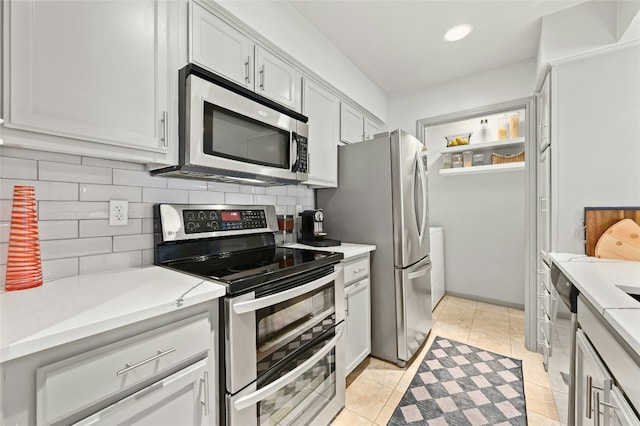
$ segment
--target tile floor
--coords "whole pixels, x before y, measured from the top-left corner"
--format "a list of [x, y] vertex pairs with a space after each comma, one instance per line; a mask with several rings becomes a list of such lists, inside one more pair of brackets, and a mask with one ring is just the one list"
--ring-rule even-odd
[[547, 374], [542, 366], [542, 355], [527, 351], [524, 345], [524, 311], [450, 296], [445, 296], [433, 312], [433, 327], [428, 340], [418, 355], [404, 368], [399, 368], [394, 364], [370, 357], [354, 370], [347, 378], [346, 406], [333, 422], [332, 426], [378, 425], [385, 426], [410, 383], [436, 335], [451, 339], [515, 358], [523, 360], [524, 383], [528, 422], [530, 426], [545, 425], [560, 425]]

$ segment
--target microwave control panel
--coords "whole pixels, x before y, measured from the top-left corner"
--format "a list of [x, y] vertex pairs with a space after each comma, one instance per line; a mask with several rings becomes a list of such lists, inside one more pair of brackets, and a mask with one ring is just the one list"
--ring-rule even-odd
[[306, 137], [296, 134], [294, 135], [297, 142], [297, 161], [293, 168], [293, 172], [308, 173], [308, 140]]
[[267, 220], [264, 210], [183, 210], [183, 216], [184, 230], [185, 234], [193, 234], [214, 232], [221, 231], [231, 231], [252, 229], [267, 228]]

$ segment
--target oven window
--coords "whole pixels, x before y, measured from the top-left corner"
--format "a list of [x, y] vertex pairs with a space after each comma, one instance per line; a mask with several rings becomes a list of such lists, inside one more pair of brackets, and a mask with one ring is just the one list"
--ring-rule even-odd
[[264, 308], [256, 312], [256, 324], [257, 334], [256, 338], [257, 358], [258, 363], [257, 370], [259, 376], [272, 368], [285, 358], [311, 343], [335, 325], [335, 283], [331, 282], [325, 286], [282, 303]]
[[204, 108], [203, 151], [208, 154], [255, 164], [290, 169], [290, 133], [286, 131], [222, 108], [209, 103], [205, 101]]
[[[284, 387], [274, 394], [260, 402], [257, 407], [258, 425], [307, 425], [336, 397], [335, 347], [328, 353], [293, 382]], [[317, 345], [316, 347], [303, 353], [291, 360], [281, 372], [270, 380], [275, 380], [294, 368], [323, 347], [325, 345]]]

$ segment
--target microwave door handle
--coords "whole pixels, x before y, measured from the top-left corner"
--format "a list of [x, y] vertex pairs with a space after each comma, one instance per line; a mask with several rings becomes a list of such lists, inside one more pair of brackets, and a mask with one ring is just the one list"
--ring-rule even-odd
[[295, 369], [273, 382], [257, 391], [242, 397], [235, 401], [234, 405], [237, 410], [241, 410], [252, 406], [274, 394], [279, 390], [291, 383], [304, 373], [326, 355], [329, 351], [335, 347], [338, 341], [342, 336], [344, 329], [344, 322], [336, 326], [336, 335], [319, 351], [300, 365]]
[[298, 164], [298, 148], [297, 135], [294, 131], [289, 133], [290, 137], [289, 144], [291, 150], [290, 155], [290, 170], [294, 172], [298, 170], [299, 165]]
[[317, 279], [309, 283], [291, 289], [267, 296], [259, 298], [254, 300], [250, 300], [233, 304], [233, 309], [235, 313], [240, 314], [256, 311], [260, 309], [278, 304], [322, 287], [336, 279], [342, 272], [342, 265], [336, 265], [334, 272], [326, 276]]

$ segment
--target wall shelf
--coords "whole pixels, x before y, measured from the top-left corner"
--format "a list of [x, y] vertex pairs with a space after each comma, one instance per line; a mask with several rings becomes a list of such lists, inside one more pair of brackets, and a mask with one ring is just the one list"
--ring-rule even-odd
[[441, 154], [448, 153], [457, 153], [470, 150], [477, 150], [495, 148], [506, 148], [520, 146], [524, 146], [525, 137], [515, 138], [516, 139], [502, 140], [493, 141], [478, 143], [472, 143], [465, 145], [458, 146], [448, 147], [443, 148], [440, 152]]
[[525, 166], [525, 161], [519, 162], [498, 164], [466, 167], [443, 169], [439, 169], [439, 174], [445, 176], [469, 174], [495, 173], [500, 172], [507, 172], [524, 170]]

